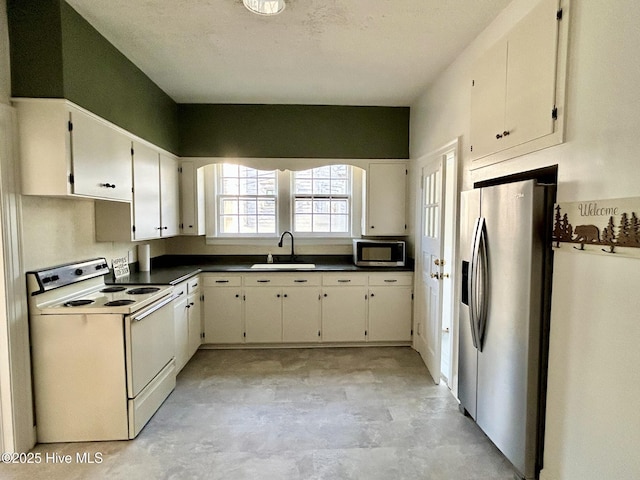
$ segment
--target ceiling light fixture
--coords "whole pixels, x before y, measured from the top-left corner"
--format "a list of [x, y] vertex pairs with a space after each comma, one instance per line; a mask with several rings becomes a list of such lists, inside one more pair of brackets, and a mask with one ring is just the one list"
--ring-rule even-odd
[[243, 0], [244, 6], [250, 11], [257, 14], [266, 16], [275, 15], [280, 13], [284, 10], [285, 6], [285, 0]]

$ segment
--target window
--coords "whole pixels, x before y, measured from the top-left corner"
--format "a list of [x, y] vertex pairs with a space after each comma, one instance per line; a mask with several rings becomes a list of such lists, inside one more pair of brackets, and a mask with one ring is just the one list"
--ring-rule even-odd
[[350, 230], [350, 218], [351, 208], [350, 204], [351, 182], [350, 168], [345, 165], [331, 165], [293, 173], [292, 183], [293, 199], [292, 197], [293, 227], [295, 233], [349, 234]]
[[224, 164], [219, 166], [218, 185], [218, 234], [235, 236], [276, 234], [278, 221], [277, 210], [278, 188], [277, 176], [275, 171], [263, 171], [237, 165]]
[[[235, 164], [218, 164], [210, 170], [209, 185], [213, 186], [208, 198], [216, 206], [211, 210], [210, 239], [218, 238], [224, 244], [223, 238], [271, 238], [279, 236], [285, 230], [292, 231], [298, 238], [311, 237], [332, 238], [331, 242], [343, 243], [353, 235], [360, 236], [360, 205], [362, 173], [348, 165], [329, 165], [301, 171], [277, 170], [262, 170]], [[251, 240], [240, 240], [245, 243]]]

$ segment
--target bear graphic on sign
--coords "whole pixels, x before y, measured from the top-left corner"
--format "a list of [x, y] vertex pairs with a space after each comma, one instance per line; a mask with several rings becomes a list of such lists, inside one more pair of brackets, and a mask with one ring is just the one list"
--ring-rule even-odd
[[574, 241], [578, 243], [600, 243], [600, 233], [598, 227], [594, 225], [579, 225], [575, 227], [574, 232], [575, 236]]

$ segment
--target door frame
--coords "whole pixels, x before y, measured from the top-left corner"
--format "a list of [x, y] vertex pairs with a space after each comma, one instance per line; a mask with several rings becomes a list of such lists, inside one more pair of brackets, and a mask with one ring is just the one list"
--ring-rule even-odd
[[[457, 395], [458, 365], [458, 303], [455, 299], [459, 298], [460, 286], [457, 264], [458, 264], [459, 222], [455, 221], [459, 215], [460, 173], [458, 166], [460, 159], [460, 140], [459, 137], [437, 149], [418, 158], [414, 168], [414, 223], [415, 227], [413, 242], [416, 255], [421, 246], [422, 206], [420, 191], [422, 191], [421, 184], [422, 171], [425, 166], [440, 159], [444, 160], [442, 184], [445, 189], [441, 211], [443, 215], [452, 215], [454, 219], [451, 225], [450, 231], [447, 231], [445, 218], [445, 228], [442, 233], [446, 251], [448, 245], [451, 257], [446, 259], [449, 266], [446, 270], [451, 276], [452, 287], [448, 296], [441, 298], [442, 306], [446, 303], [451, 312], [451, 327], [449, 337], [450, 356], [449, 369], [445, 373], [448, 380], [448, 385], [454, 395]], [[414, 302], [414, 325], [413, 348], [422, 354], [423, 348], [418, 344], [419, 336], [416, 329], [419, 312], [418, 302]], [[421, 272], [415, 271], [414, 276], [414, 285], [420, 285], [418, 276]], [[453, 156], [451, 160], [447, 161], [449, 155]], [[445, 187], [449, 181], [450, 188]]]

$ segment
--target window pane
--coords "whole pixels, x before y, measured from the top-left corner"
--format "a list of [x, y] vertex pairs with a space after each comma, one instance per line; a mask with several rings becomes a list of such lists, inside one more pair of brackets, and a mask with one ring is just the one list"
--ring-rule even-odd
[[221, 233], [238, 233], [238, 216], [221, 216]]
[[294, 230], [297, 232], [312, 233], [312, 214], [300, 214], [294, 216]]
[[299, 194], [312, 194], [312, 179], [296, 179], [294, 186], [294, 193]]
[[222, 194], [227, 195], [237, 195], [239, 192], [239, 182], [237, 178], [224, 178], [222, 184]]
[[257, 195], [257, 182], [256, 178], [241, 178], [240, 181], [240, 195]]
[[300, 213], [311, 213], [312, 211], [312, 202], [309, 200], [302, 200], [296, 199], [295, 201], [294, 212], [295, 214]]
[[235, 199], [223, 199], [222, 201], [222, 205], [221, 210], [223, 214], [237, 214], [238, 212], [238, 201]]
[[329, 194], [331, 191], [331, 186], [330, 188], [331, 183], [329, 179], [314, 179], [313, 186], [313, 193], [316, 194]]
[[344, 233], [348, 232], [348, 216], [344, 215], [331, 215], [331, 232], [338, 233]]
[[329, 213], [330, 209], [330, 201], [326, 200], [314, 200], [313, 205], [313, 213]]
[[313, 216], [313, 232], [330, 232], [330, 223], [331, 219], [330, 215], [322, 214], [317, 214]]
[[331, 203], [331, 213], [336, 214], [341, 214], [345, 215], [349, 213], [349, 204], [348, 200], [344, 199], [345, 200], [332, 200]]
[[345, 195], [349, 193], [347, 180], [332, 180], [331, 185], [331, 193], [334, 194], [340, 194]]

